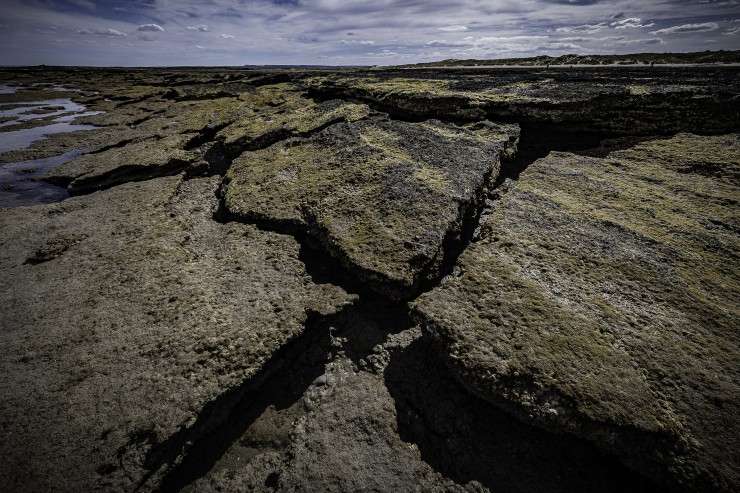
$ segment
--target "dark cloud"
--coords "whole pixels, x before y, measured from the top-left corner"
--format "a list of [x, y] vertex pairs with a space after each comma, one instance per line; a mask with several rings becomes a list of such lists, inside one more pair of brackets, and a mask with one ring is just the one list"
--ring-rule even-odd
[[[517, 2], [500, 0], [321, 0], [0, 0], [0, 65], [14, 63], [84, 63], [101, 65], [123, 63], [150, 65], [165, 64], [323, 63], [354, 64], [399, 63], [448, 58], [479, 58], [536, 55], [541, 52], [624, 53], [653, 49], [659, 43], [664, 51], [690, 51], [711, 42], [714, 49], [737, 49], [738, 0], [528, 0]], [[157, 51], [145, 46], [149, 43], [130, 43], [134, 40], [157, 40]], [[97, 36], [109, 38], [102, 44]]]
[[610, 3], [603, 0], [543, 0], [544, 3], [548, 3], [565, 5], [582, 6], [593, 5], [599, 3]]

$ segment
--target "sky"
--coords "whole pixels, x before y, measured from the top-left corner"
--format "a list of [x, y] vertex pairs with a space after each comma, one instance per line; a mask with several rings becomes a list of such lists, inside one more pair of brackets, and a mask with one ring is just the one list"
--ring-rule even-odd
[[491, 59], [541, 55], [584, 54], [617, 54], [647, 52], [679, 52], [740, 49], [740, 0], [267, 0], [0, 0], [0, 65], [169, 66], [192, 65], [207, 66], [280, 64], [357, 65], [390, 65], [449, 59]]

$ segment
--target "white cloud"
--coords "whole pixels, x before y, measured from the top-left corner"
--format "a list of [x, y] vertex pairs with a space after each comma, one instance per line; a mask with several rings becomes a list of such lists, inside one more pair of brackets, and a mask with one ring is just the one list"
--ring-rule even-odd
[[208, 32], [212, 30], [210, 26], [203, 24], [198, 24], [200, 25], [192, 26], [186, 26], [186, 29], [192, 31], [204, 32]]
[[576, 44], [570, 43], [554, 42], [550, 42], [538, 47], [535, 49], [542, 50], [579, 50], [583, 48]]
[[375, 43], [374, 41], [368, 40], [347, 40], [343, 39], [339, 41], [339, 43], [345, 45], [374, 45]]
[[140, 25], [137, 29], [137, 31], [146, 32], [164, 32], [165, 30], [161, 25], [155, 24], [151, 23], [153, 24], [146, 24]]
[[226, 39], [235, 39], [235, 36], [228, 34], [222, 34], [224, 33], [220, 34], [221, 38]]
[[463, 25], [452, 25], [450, 26], [438, 28], [438, 30], [448, 32], [461, 32], [468, 31], [467, 27]]
[[666, 43], [660, 38], [648, 38], [644, 39], [625, 40], [617, 41], [613, 44], [620, 46], [650, 45], [662, 44]]
[[642, 28], [653, 27], [655, 23], [643, 24], [641, 18], [629, 18], [613, 22], [610, 25], [616, 29], [638, 28]]
[[708, 23], [687, 24], [666, 28], [651, 32], [651, 34], [658, 35], [673, 34], [680, 33], [703, 32], [713, 31], [719, 29], [719, 25], [714, 22], [706, 22]]
[[87, 35], [110, 36], [127, 36], [128, 34], [124, 32], [117, 30], [108, 28], [104, 29], [96, 28], [98, 29], [83, 28], [85, 29], [80, 29], [76, 31], [79, 34]]
[[562, 27], [556, 28], [555, 32], [562, 33], [588, 33], [586, 34], [594, 33], [600, 30], [601, 28], [606, 27], [606, 23], [601, 23], [597, 24], [586, 24], [574, 26]]
[[195, 45], [195, 48], [202, 50], [206, 48], [200, 45]]
[[732, 36], [736, 35], [740, 33], [740, 27], [737, 27], [729, 29], [722, 34]]

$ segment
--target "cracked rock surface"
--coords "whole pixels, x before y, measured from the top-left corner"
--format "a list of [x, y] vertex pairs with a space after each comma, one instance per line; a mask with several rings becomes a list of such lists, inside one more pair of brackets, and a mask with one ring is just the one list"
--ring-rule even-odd
[[459, 257], [459, 274], [417, 299], [415, 314], [453, 372], [471, 391], [528, 421], [552, 430], [568, 430], [624, 456], [625, 460], [652, 476], [662, 476], [693, 489], [731, 489], [738, 481], [738, 421], [740, 417], [740, 339], [737, 332], [739, 279], [737, 271], [738, 217], [732, 207], [740, 198], [737, 175], [740, 165], [739, 136], [703, 137], [683, 133], [671, 139], [650, 141], [600, 159], [555, 152], [531, 165], [520, 177], [519, 183], [497, 202], [485, 220], [480, 238]]
[[290, 237], [260, 231], [249, 225], [217, 223], [210, 218], [216, 206], [215, 179], [183, 182], [179, 176], [132, 184], [47, 206], [0, 211], [0, 246], [3, 283], [0, 302], [3, 306], [0, 369], [5, 376], [0, 384], [2, 430], [0, 475], [5, 490], [130, 490], [156, 482], [158, 467], [186, 450], [188, 441], [215, 424], [202, 422], [204, 414], [217, 423], [245, 383], [258, 376], [270, 358], [304, 331], [308, 319], [334, 313], [353, 298], [335, 285], [314, 285], [299, 258], [299, 244]]
[[437, 276], [441, 272], [445, 245], [461, 235], [464, 220], [476, 210], [489, 185], [497, 176], [502, 155], [510, 155], [518, 137], [518, 128], [512, 125], [498, 125], [487, 122], [468, 128], [445, 124], [433, 120], [418, 124], [395, 121], [381, 115], [357, 122], [332, 125], [308, 139], [289, 140], [256, 152], [248, 152], [236, 159], [226, 175], [225, 208], [232, 217], [307, 231], [350, 270], [355, 272], [375, 289], [394, 297], [409, 296], [417, 290], [421, 281]]
[[[79, 90], [62, 95], [91, 113], [74, 121], [98, 128], [56, 134], [0, 155], [0, 194], [11, 193], [16, 207], [32, 189], [59, 203], [0, 209], [0, 490], [4, 491], [513, 492], [734, 491], [739, 482], [740, 388], [738, 231], [739, 169], [737, 69], [733, 67], [623, 68], [254, 70], [243, 68], [100, 69], [46, 68], [0, 69], [0, 82], [20, 88], [0, 100], [14, 106], [60, 96], [56, 84]], [[53, 114], [39, 109], [38, 118], [0, 128], [3, 132], [43, 129]]]

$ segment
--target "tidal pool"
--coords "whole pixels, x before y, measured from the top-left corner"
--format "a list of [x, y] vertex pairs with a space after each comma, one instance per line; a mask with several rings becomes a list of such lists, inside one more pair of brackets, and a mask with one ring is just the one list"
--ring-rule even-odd
[[[74, 102], [70, 99], [62, 98], [29, 103], [19, 107], [15, 103], [9, 109], [2, 109], [9, 104], [0, 104], [0, 119], [11, 118], [11, 120], [0, 123], [0, 128], [14, 125], [25, 121], [53, 118], [50, 124], [36, 127], [0, 132], [0, 153], [27, 148], [35, 141], [43, 138], [47, 135], [64, 132], [91, 130], [98, 127], [90, 125], [77, 125], [73, 123], [75, 119], [101, 113], [96, 111], [86, 111], [84, 106]], [[38, 113], [38, 111], [49, 111], [44, 113]]]
[[69, 197], [67, 190], [42, 181], [38, 179], [49, 170], [74, 158], [80, 154], [81, 150], [74, 150], [57, 156], [8, 164], [0, 165], [0, 208], [8, 208], [26, 205], [31, 205], [57, 202]]
[[[77, 103], [68, 98], [58, 98], [48, 100], [19, 103], [0, 103], [0, 120], [7, 120], [0, 123], [0, 153], [25, 149], [34, 142], [56, 133], [92, 130], [100, 127], [89, 125], [77, 125], [73, 123], [77, 118], [102, 113], [98, 111], [86, 111], [85, 106]], [[47, 171], [78, 156], [82, 151], [78, 149], [57, 156], [0, 165], [0, 208], [56, 202], [63, 200], [69, 196], [66, 189], [49, 184], [39, 180]], [[43, 120], [39, 126], [14, 130], [6, 127], [36, 120]], [[14, 93], [18, 88], [0, 84], [0, 94]], [[61, 92], [72, 92], [77, 90], [54, 85], [52, 89]]]

